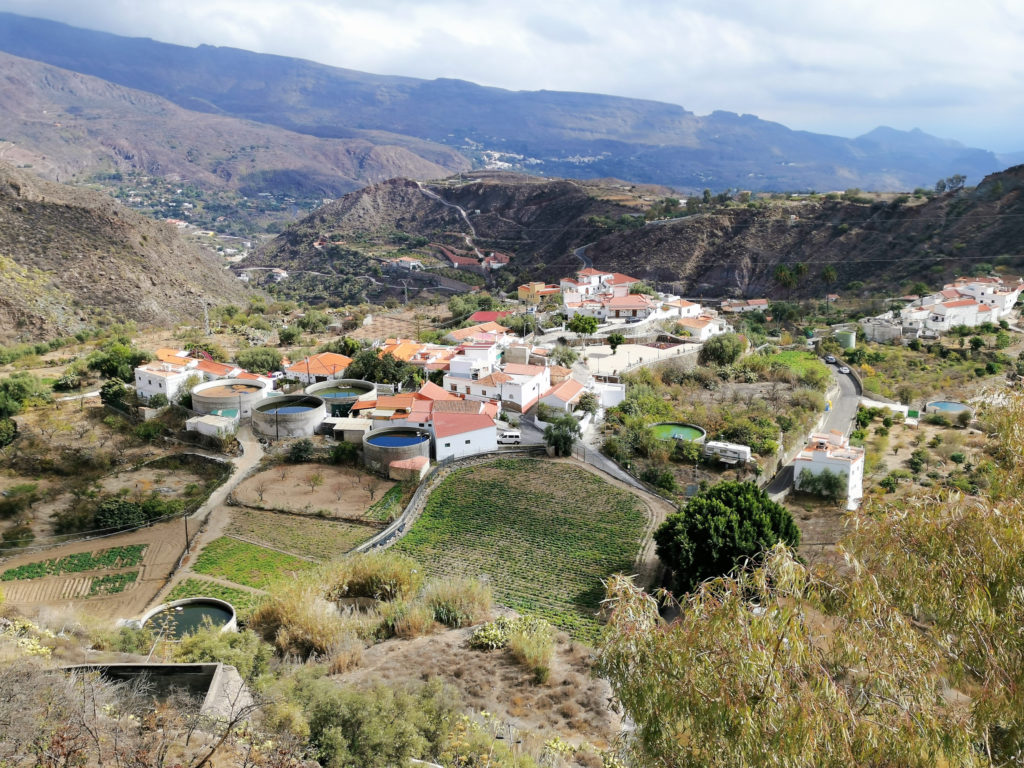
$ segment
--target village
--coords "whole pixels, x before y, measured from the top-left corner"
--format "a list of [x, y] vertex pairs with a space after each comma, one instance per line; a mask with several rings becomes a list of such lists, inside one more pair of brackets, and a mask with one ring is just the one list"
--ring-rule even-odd
[[[174, 662], [178, 640], [208, 621], [261, 633], [283, 653], [295, 652], [281, 637], [306, 630], [265, 613], [298, 585], [320, 580], [339, 558], [411, 557], [432, 580], [449, 581], [465, 596], [488, 593], [453, 624], [435, 604], [422, 631], [433, 669], [458, 686], [469, 702], [525, 727], [606, 746], [619, 725], [598, 702], [603, 684], [583, 686], [561, 719], [539, 700], [543, 687], [518, 673], [492, 691], [478, 685], [487, 663], [475, 657], [465, 679], [450, 677], [453, 649], [470, 642], [470, 628], [492, 616], [492, 602], [562, 632], [547, 663], [569, 679], [590, 667], [572, 651], [574, 642], [594, 643], [600, 632], [595, 582], [626, 569], [651, 586], [668, 578], [655, 538], [681, 508], [722, 486], [749, 486], [790, 510], [802, 535], [798, 550], [809, 562], [838, 563], [844, 516], [873, 497], [944, 485], [972, 492], [983, 482], [985, 439], [972, 425], [978, 405], [991, 397], [982, 374], [1016, 376], [1006, 352], [1020, 347], [1015, 310], [1024, 282], [1004, 276], [961, 277], [931, 295], [894, 297], [883, 315], [808, 326], [807, 334], [793, 335], [774, 316], [793, 311], [762, 297], [704, 302], [657, 292], [631, 276], [585, 267], [556, 283], [527, 282], [508, 298], [489, 300], [480, 289], [450, 302], [453, 308], [488, 306], [454, 316], [380, 310], [358, 321], [310, 308], [290, 308], [272, 321], [280, 346], [252, 345], [243, 334], [233, 356], [217, 345], [228, 336], [188, 329], [152, 336], [153, 353], [142, 352], [126, 337], [82, 345], [81, 362], [118, 348], [131, 375], [94, 377], [75, 394], [38, 399], [15, 418], [19, 431], [0, 490], [7, 513], [0, 571], [7, 606], [32, 615], [58, 611], [92, 627], [113, 627], [121, 645]], [[419, 662], [406, 657], [401, 672], [377, 652], [379, 638], [357, 642], [366, 661], [333, 661], [339, 675], [407, 675]], [[57, 352], [44, 373], [87, 377], [88, 365]], [[917, 382], [926, 358], [947, 365], [945, 378]], [[335, 641], [309, 645], [311, 658], [342, 658]], [[74, 479], [65, 479], [60, 462], [74, 464]], [[336, 632], [355, 619], [342, 611]], [[842, 299], [832, 293], [824, 317]], [[241, 309], [218, 315], [237, 322]], [[888, 372], [886, 361], [912, 367]]]

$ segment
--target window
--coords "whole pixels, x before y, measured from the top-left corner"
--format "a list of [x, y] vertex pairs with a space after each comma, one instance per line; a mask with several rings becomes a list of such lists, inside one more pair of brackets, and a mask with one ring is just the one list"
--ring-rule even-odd
[[444, 447], [449, 448], [451, 447], [451, 443], [450, 442], [446, 442], [444, 445]]
[[470, 443], [471, 445], [471, 440], [467, 439], [466, 441], [465, 439], [465, 444], [469, 445]]

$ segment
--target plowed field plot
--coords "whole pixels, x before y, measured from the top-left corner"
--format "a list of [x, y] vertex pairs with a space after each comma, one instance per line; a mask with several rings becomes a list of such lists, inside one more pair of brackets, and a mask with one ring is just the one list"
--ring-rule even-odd
[[328, 520], [253, 509], [235, 508], [231, 510], [231, 522], [227, 529], [229, 533], [302, 556], [320, 559], [330, 559], [347, 552], [379, 531], [379, 527], [348, 522], [340, 520]]
[[520, 612], [541, 616], [583, 640], [594, 640], [599, 627], [596, 616], [603, 594], [602, 579], [618, 572], [632, 573], [646, 524], [644, 504], [632, 494], [609, 484], [593, 474], [567, 464], [530, 459], [510, 459], [458, 470], [449, 475], [428, 498], [424, 512], [396, 548], [413, 556], [435, 575], [487, 576], [498, 601]]

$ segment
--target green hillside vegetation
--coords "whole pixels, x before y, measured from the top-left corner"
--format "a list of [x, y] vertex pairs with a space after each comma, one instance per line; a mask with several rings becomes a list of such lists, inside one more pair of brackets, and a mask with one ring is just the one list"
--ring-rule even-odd
[[988, 485], [975, 497], [927, 489], [896, 498], [874, 498], [852, 515], [842, 544], [851, 559], [842, 567], [801, 562], [782, 544], [771, 550], [760, 565], [702, 584], [681, 601], [683, 620], [667, 625], [657, 616], [657, 602], [623, 577], [608, 585], [613, 615], [600, 663], [637, 731], [628, 741], [631, 765], [641, 767], [680, 764], [723, 766], [773, 764], [799, 766], [1006, 766], [1018, 764], [1024, 745], [1024, 639], [1019, 630], [1024, 617], [1024, 467], [1020, 463], [1024, 398], [1014, 394], [1006, 405], [991, 407], [980, 415], [993, 468]]

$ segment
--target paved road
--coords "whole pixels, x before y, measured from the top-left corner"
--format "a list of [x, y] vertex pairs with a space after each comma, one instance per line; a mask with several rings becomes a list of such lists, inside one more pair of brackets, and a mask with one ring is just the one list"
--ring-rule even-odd
[[[829, 413], [824, 426], [825, 431], [835, 430], [842, 432], [847, 437], [850, 433], [859, 404], [860, 396], [856, 382], [851, 375], [838, 373], [834, 372], [840, 390], [838, 395], [832, 400], [832, 409]], [[781, 468], [765, 489], [768, 494], [773, 496], [784, 491], [792, 485], [794, 478], [793, 464], [789, 463]]]
[[840, 393], [833, 401], [832, 410], [827, 418], [825, 427], [826, 431], [837, 430], [848, 436], [851, 430], [858, 407], [860, 395], [855, 381], [851, 375], [836, 372], [835, 375], [839, 385]]
[[591, 259], [585, 255], [586, 249], [593, 243], [587, 244], [577, 248], [573, 251], [574, 256], [582, 262], [584, 268], [593, 268], [593, 263]]

